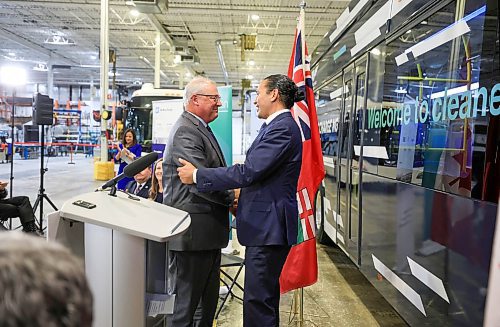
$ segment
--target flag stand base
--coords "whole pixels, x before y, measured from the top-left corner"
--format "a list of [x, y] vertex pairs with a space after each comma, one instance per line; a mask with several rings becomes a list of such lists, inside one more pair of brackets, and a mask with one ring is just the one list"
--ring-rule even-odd
[[304, 314], [304, 290], [305, 289], [301, 288], [294, 291], [294, 296], [291, 305], [290, 310], [285, 313], [289, 313], [288, 326], [293, 326], [302, 327], [307, 325], [318, 326], [316, 323], [309, 319], [304, 319], [304, 316], [313, 317], [324, 318], [328, 318], [328, 316], [323, 316], [315, 314]]

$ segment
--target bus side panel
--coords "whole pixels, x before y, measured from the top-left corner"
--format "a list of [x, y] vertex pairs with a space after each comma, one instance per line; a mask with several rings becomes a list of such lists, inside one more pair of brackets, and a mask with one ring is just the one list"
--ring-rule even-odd
[[[497, 205], [428, 189], [369, 174], [364, 174], [362, 187], [363, 193], [363, 219], [362, 272], [391, 304], [412, 326], [435, 326], [439, 324], [458, 326], [481, 326], [486, 295], [491, 249], [496, 220]], [[415, 293], [417, 297], [412, 306], [410, 298], [415, 299]], [[421, 297], [421, 305], [417, 300]]]

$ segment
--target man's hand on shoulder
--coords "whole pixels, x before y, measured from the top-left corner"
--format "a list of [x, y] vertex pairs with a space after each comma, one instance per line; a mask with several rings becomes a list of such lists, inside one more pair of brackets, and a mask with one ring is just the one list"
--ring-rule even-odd
[[179, 158], [179, 162], [180, 162], [182, 166], [177, 168], [178, 175], [181, 180], [182, 184], [193, 184], [194, 182], [193, 178], [193, 174], [196, 168], [189, 162], [181, 158]]

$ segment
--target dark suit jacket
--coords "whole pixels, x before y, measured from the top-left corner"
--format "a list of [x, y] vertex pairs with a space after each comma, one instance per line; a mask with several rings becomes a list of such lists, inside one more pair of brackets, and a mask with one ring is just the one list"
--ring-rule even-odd
[[302, 157], [302, 143], [300, 131], [290, 113], [281, 113], [270, 124], [261, 131], [249, 149], [244, 163], [225, 168], [209, 169], [199, 169], [197, 173], [197, 189], [202, 192], [238, 188], [242, 188], [239, 200], [237, 215], [237, 227], [238, 239], [241, 244], [247, 246], [282, 245], [292, 245], [296, 243], [298, 227], [298, 210], [296, 197], [298, 177], [300, 173]]
[[197, 190], [195, 185], [184, 185], [180, 180], [176, 169], [180, 166], [178, 159], [182, 158], [189, 161], [197, 167], [221, 167], [226, 166], [224, 157], [215, 139], [201, 122], [188, 112], [184, 112], [175, 124], [170, 133], [166, 146], [163, 159], [163, 184], [164, 196], [163, 203], [188, 212], [191, 218], [191, 225], [183, 235], [169, 242], [169, 250], [206, 250], [219, 249], [227, 246], [229, 234], [229, 224], [228, 207], [234, 198], [234, 193], [226, 191], [202, 193]]
[[[149, 192], [151, 187], [151, 183], [152, 179], [150, 178], [145, 184], [142, 188], [137, 195], [138, 197], [147, 198], [149, 197]], [[135, 192], [135, 190], [138, 184], [137, 183], [134, 179], [133, 181], [130, 181], [126, 186], [125, 190], [129, 193], [134, 194]]]

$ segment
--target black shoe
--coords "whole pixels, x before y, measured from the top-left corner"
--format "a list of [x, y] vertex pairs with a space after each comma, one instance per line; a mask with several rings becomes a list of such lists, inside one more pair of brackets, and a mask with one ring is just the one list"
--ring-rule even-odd
[[35, 236], [39, 236], [43, 237], [44, 236], [42, 232], [40, 232], [37, 226], [34, 221], [32, 221], [27, 223], [25, 224], [27, 225], [23, 226], [23, 232], [34, 235]]

